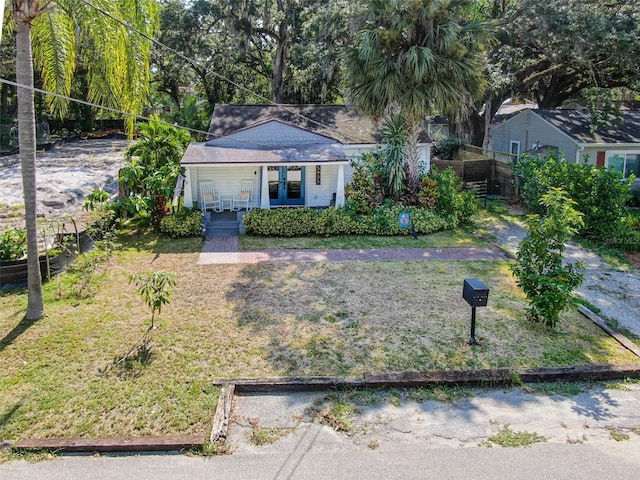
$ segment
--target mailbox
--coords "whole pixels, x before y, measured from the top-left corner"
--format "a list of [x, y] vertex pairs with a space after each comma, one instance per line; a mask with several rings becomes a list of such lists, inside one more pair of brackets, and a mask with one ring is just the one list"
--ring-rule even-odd
[[487, 306], [489, 290], [488, 286], [478, 279], [473, 278], [469, 279], [464, 279], [463, 290], [463, 297], [467, 302], [467, 303], [473, 307], [483, 306]]

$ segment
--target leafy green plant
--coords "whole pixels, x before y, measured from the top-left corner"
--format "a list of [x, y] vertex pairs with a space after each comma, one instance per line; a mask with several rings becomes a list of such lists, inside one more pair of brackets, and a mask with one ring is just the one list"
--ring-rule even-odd
[[553, 188], [540, 199], [546, 210], [546, 215], [531, 215], [527, 221], [527, 237], [520, 243], [517, 254], [517, 263], [511, 268], [518, 284], [526, 294], [529, 304], [527, 311], [531, 319], [543, 321], [550, 328], [555, 328], [561, 311], [575, 305], [576, 301], [572, 291], [583, 282], [582, 264], [563, 264], [563, 254], [566, 243], [582, 224], [582, 214], [574, 208], [576, 202], [567, 197], [566, 191], [558, 188]]
[[203, 215], [200, 210], [184, 208], [174, 214], [163, 217], [160, 224], [160, 231], [172, 238], [190, 237], [199, 236], [202, 234]]
[[400, 213], [408, 212], [415, 230], [419, 233], [425, 234], [456, 227], [458, 221], [455, 216], [447, 216], [439, 214], [432, 208], [406, 207], [399, 205], [393, 206], [386, 204], [373, 209], [368, 215], [358, 215], [348, 208], [331, 208], [319, 211], [308, 208], [263, 210], [255, 209], [244, 216], [243, 220], [247, 233], [254, 235], [290, 237], [312, 235], [330, 236], [335, 235], [362, 235], [366, 234], [383, 235], [410, 235], [409, 229], [400, 227], [398, 223], [398, 218]]
[[[562, 157], [534, 157], [524, 156], [514, 167], [514, 172], [523, 202], [530, 211], [536, 213], [544, 213], [545, 207], [540, 199], [553, 187], [563, 188], [576, 203], [576, 209], [583, 213], [583, 223], [578, 230], [579, 234], [591, 239], [602, 241], [609, 239], [624, 239], [633, 231], [626, 228], [623, 220], [627, 214], [627, 203], [630, 198], [630, 190], [633, 178], [625, 179], [617, 172], [603, 168], [598, 169], [586, 163], [567, 163]], [[623, 240], [619, 243], [634, 243]]]
[[405, 173], [404, 166], [406, 159], [406, 145], [409, 134], [408, 125], [403, 116], [399, 115], [393, 115], [385, 118], [381, 131], [384, 141], [384, 146], [380, 154], [383, 158], [384, 168], [387, 180], [387, 185], [389, 193], [391, 197], [398, 197], [405, 187]]
[[443, 160], [452, 160], [455, 153], [465, 146], [465, 142], [464, 140], [454, 136], [438, 137], [433, 145], [433, 155]]
[[87, 197], [83, 206], [84, 209], [90, 211], [94, 211], [99, 209], [103, 209], [105, 204], [111, 197], [109, 193], [105, 191], [101, 188], [95, 188]]
[[151, 310], [152, 315], [149, 330], [154, 329], [154, 320], [156, 316], [160, 314], [162, 306], [169, 303], [171, 295], [170, 288], [175, 286], [175, 273], [171, 272], [145, 272], [129, 276], [129, 283], [137, 285], [137, 290], [146, 304]]
[[161, 220], [168, 212], [168, 200], [174, 189], [178, 176], [183, 171], [179, 163], [184, 152], [191, 139], [190, 135], [184, 130], [179, 130], [153, 119], [149, 122], [139, 126], [139, 140], [129, 147], [125, 156], [126, 163], [120, 174], [120, 180], [123, 185], [130, 190], [132, 196], [138, 196], [142, 200], [133, 204], [138, 213], [143, 211], [148, 214], [154, 227], [159, 230]]
[[471, 221], [473, 217], [479, 208], [479, 204], [478, 200], [472, 192], [465, 192], [462, 188], [462, 182], [451, 166], [439, 172], [434, 166], [428, 176], [437, 182], [437, 198], [435, 204], [435, 208], [437, 212], [448, 217], [454, 227]]
[[26, 234], [26, 230], [22, 229], [16, 229], [7, 231], [0, 235], [0, 261], [9, 261], [18, 260], [26, 257], [27, 253]]

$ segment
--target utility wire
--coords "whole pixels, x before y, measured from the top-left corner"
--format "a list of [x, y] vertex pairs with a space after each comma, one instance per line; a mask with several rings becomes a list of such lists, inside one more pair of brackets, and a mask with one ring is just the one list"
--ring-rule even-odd
[[83, 3], [119, 23], [129, 30], [140, 35], [154, 44], [168, 50], [184, 60], [205, 71], [212, 74], [216, 77], [227, 82], [236, 87], [266, 102], [271, 105], [281, 108], [288, 112], [309, 122], [316, 124], [329, 130], [337, 132], [349, 139], [358, 140], [334, 128], [317, 121], [292, 110], [286, 105], [276, 103], [269, 99], [259, 94], [254, 92], [240, 84], [202, 65], [197, 61], [188, 57], [169, 46], [152, 38], [152, 37], [114, 16], [110, 13], [99, 7], [87, 0], [79, 0]]
[[[5, 84], [43, 94], [49, 95], [69, 101], [96, 108], [120, 114], [125, 116], [136, 117], [136, 119], [147, 121], [155, 121], [161, 124], [172, 127], [187, 130], [191, 132], [208, 135], [208, 132], [166, 122], [159, 119], [152, 119], [148, 117], [100, 105], [49, 91], [34, 87], [32, 87], [9, 80], [0, 78], [0, 82]], [[244, 143], [250, 146], [255, 146], [269, 148], [273, 148], [273, 145], [256, 142], [235, 138], [238, 143]], [[344, 160], [343, 156], [327, 156], [328, 160]]]
[[0, 82], [5, 84], [43, 94], [49, 95], [69, 101], [96, 108], [120, 114], [125, 116], [134, 117], [148, 122], [153, 120], [164, 125], [187, 130], [196, 133], [208, 135], [208, 132], [179, 125], [173, 124], [157, 119], [153, 119], [141, 115], [123, 111], [114, 108], [108, 107], [56, 93], [18, 83], [10, 80], [0, 78]]

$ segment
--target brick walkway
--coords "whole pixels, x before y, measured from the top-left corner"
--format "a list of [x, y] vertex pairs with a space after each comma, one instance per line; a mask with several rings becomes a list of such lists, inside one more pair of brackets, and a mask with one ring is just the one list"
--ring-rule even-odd
[[505, 260], [510, 258], [498, 248], [480, 248], [476, 247], [462, 248], [429, 248], [425, 249], [401, 248], [356, 249], [340, 250], [288, 250], [238, 251], [238, 238], [230, 236], [210, 237], [206, 239], [198, 261], [199, 265], [216, 264], [228, 264], [247, 263], [251, 264], [266, 263], [298, 263], [331, 262], [384, 261], [404, 261], [433, 260], [454, 261], [465, 260], [482, 261]]

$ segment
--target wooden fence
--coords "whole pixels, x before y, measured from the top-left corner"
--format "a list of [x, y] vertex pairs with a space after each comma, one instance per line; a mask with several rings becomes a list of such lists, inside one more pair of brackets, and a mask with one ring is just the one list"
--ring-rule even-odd
[[513, 168], [517, 156], [511, 154], [485, 149], [467, 144], [462, 153], [457, 155], [455, 160], [432, 160], [431, 164], [440, 170], [450, 167], [454, 169], [463, 182], [470, 182], [487, 181], [487, 193], [501, 195], [508, 199], [516, 199], [516, 195]]

